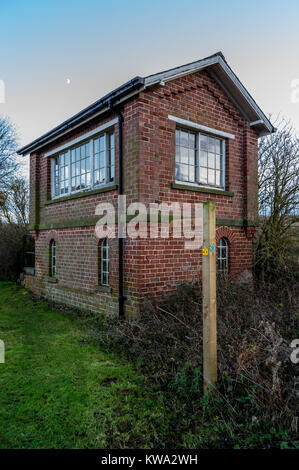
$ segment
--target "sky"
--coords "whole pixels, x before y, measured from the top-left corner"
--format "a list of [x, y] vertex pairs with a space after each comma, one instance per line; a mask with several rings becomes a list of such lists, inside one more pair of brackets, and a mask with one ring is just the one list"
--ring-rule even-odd
[[[228, 63], [265, 113], [276, 117], [279, 113], [292, 121], [299, 134], [299, 0], [260, 0], [242, 1], [231, 0], [210, 2], [198, 0], [153, 0], [146, 2], [131, 0], [122, 1], [82, 0], [0, 0], [0, 116], [8, 116], [16, 127], [19, 138], [19, 145], [23, 146], [90, 104], [118, 86], [137, 75], [144, 76], [206, 57], [218, 51], [222, 51]], [[27, 157], [22, 157], [24, 175], [28, 173]]]

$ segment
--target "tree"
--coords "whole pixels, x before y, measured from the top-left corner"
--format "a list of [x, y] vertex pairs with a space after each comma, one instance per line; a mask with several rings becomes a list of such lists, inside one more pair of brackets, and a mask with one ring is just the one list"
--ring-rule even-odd
[[0, 192], [0, 219], [10, 224], [15, 223], [19, 225], [25, 227], [28, 223], [29, 201], [29, 187], [28, 183], [26, 179], [22, 177], [14, 177], [10, 182], [5, 184]]
[[17, 140], [16, 136], [16, 132], [14, 127], [7, 118], [0, 117], [0, 188], [9, 181], [9, 179], [13, 174], [16, 170], [18, 166], [16, 159]]
[[294, 129], [290, 123], [283, 119], [278, 124], [276, 132], [260, 140], [258, 152], [259, 186], [259, 205], [260, 231], [256, 242], [255, 261], [256, 272], [261, 280], [265, 280], [265, 277], [274, 278], [285, 267], [290, 254], [293, 237], [292, 225], [298, 216], [299, 166], [299, 142]]

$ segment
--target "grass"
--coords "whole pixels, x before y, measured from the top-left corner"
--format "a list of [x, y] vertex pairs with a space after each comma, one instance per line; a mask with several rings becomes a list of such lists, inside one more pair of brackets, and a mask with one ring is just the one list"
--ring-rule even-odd
[[164, 409], [159, 397], [143, 387], [143, 376], [128, 362], [90, 342], [86, 327], [78, 319], [50, 309], [45, 302], [36, 300], [24, 289], [10, 283], [0, 282], [0, 337], [5, 343], [5, 363], [0, 365], [0, 448], [142, 448], [157, 447], [156, 425], [160, 428], [164, 426]]

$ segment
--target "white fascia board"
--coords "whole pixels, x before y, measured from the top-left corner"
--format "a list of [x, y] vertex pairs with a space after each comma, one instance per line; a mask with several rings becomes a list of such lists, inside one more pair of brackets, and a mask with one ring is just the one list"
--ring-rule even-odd
[[68, 142], [44, 154], [44, 157], [48, 157], [52, 155], [56, 154], [81, 142], [82, 141], [86, 140], [99, 133], [113, 126], [119, 121], [116, 117], [115, 119], [111, 120], [100, 126], [87, 133], [83, 134], [83, 135]]
[[177, 123], [190, 128], [198, 130], [216, 135], [222, 137], [226, 138], [235, 139], [235, 135], [219, 130], [202, 125], [198, 124], [194, 122], [183, 119], [170, 115], [168, 115], [168, 119], [169, 119], [176, 122]]
[[150, 86], [157, 83], [161, 81], [165, 82], [197, 71], [219, 62], [220, 56], [216, 56], [214, 57], [198, 61], [188, 65], [181, 66], [169, 71], [159, 73], [149, 77], [145, 77], [144, 86]]

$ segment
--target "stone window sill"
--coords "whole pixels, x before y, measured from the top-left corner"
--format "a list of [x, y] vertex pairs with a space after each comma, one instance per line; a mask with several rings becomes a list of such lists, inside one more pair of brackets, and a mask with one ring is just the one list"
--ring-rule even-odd
[[46, 280], [47, 282], [52, 283], [57, 283], [58, 281], [58, 279], [56, 277], [48, 276], [47, 275]]
[[83, 191], [67, 195], [68, 196], [59, 197], [49, 200], [45, 202], [45, 205], [48, 205], [61, 202], [79, 198], [98, 194], [115, 190], [118, 188], [118, 184], [109, 184], [109, 185], [86, 191]]
[[207, 188], [199, 186], [183, 184], [179, 183], [171, 183], [171, 188], [174, 189], [192, 191], [204, 193], [215, 194], [233, 197], [235, 193], [227, 191], [219, 189]]
[[111, 295], [112, 291], [112, 288], [109, 286], [100, 285], [96, 285], [95, 284], [94, 289], [99, 292], [110, 293]]

